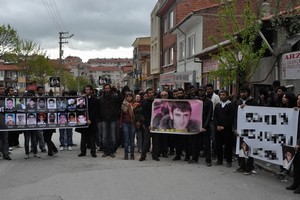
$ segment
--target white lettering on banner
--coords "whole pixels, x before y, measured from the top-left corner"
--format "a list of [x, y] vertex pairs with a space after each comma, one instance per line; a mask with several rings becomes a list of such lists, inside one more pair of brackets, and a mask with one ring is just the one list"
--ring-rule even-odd
[[[239, 137], [243, 138], [243, 139], [250, 149], [250, 155], [254, 158], [270, 162], [275, 164], [282, 165], [283, 160], [282, 149], [282, 145], [292, 146], [296, 145], [298, 122], [298, 118], [299, 112], [294, 109], [290, 108], [275, 108], [267, 107], [245, 106], [242, 110], [239, 106], [238, 113], [238, 119], [237, 130]], [[240, 141], [238, 138], [236, 153], [238, 154], [240, 145]]]

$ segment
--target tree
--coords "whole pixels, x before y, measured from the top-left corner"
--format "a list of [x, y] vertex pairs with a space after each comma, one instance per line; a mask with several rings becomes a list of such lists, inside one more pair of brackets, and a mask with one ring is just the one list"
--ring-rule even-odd
[[16, 30], [14, 29], [9, 25], [4, 25], [0, 26], [0, 57], [1, 57], [6, 53], [12, 52], [14, 50], [19, 39], [18, 35]]
[[27, 87], [27, 85], [29, 80], [30, 72], [32, 72], [32, 66], [35, 66], [33, 65], [28, 65], [29, 60], [35, 57], [40, 55], [45, 56], [45, 53], [38, 44], [35, 43], [31, 40], [21, 40], [19, 41], [18, 41], [15, 49], [14, 52], [17, 56], [19, 60], [19, 65], [23, 71], [25, 75], [25, 82]]
[[28, 70], [28, 75], [30, 75], [30, 77], [36, 81], [37, 85], [39, 85], [43, 86], [47, 83], [49, 82], [49, 76], [53, 76], [55, 72], [55, 68], [54, 64], [50, 62], [48, 58], [47, 58], [42, 55], [36, 55], [31, 57], [27, 64], [29, 71]]
[[[229, 41], [230, 45], [225, 47], [218, 44], [217, 40], [214, 38], [210, 38], [219, 46], [219, 53], [211, 55], [213, 59], [218, 60], [219, 64], [219, 69], [210, 73], [212, 78], [219, 78], [222, 86], [226, 86], [235, 82], [238, 90], [241, 85], [248, 83], [258, 67], [259, 62], [267, 48], [267, 45], [258, 39], [261, 28], [261, 23], [259, 23], [259, 15], [253, 11], [254, 10], [252, 0], [239, 1], [237, 0], [227, 0], [221, 7], [219, 14], [221, 26], [221, 30], [224, 39]], [[242, 13], [238, 13], [237, 5], [241, 6], [242, 3]]]

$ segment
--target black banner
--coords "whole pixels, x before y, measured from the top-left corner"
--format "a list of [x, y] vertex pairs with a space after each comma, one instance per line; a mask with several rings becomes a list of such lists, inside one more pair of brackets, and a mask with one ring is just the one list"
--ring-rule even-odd
[[0, 97], [0, 131], [20, 130], [37, 129], [69, 128], [79, 128], [87, 127], [88, 113], [88, 106], [86, 97], [80, 97], [75, 97]]

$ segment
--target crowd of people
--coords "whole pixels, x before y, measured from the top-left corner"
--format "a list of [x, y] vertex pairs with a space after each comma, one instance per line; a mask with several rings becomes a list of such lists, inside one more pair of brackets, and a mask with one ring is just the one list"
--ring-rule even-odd
[[[216, 92], [212, 84], [203, 85], [198, 88], [190, 84], [186, 89], [180, 88], [170, 90], [170, 85], [164, 85], [162, 91], [158, 93], [149, 87], [145, 92], [139, 90], [131, 91], [127, 85], [120, 91], [108, 84], [104, 85], [101, 95], [88, 84], [82, 93], [87, 99], [88, 116], [86, 120], [89, 128], [78, 128], [74, 129], [81, 134], [80, 149], [79, 157], [87, 156], [87, 149], [93, 158], [97, 157], [97, 151], [103, 151], [102, 157], [114, 157], [118, 147], [124, 147], [124, 160], [134, 160], [137, 153], [139, 154], [139, 161], [146, 161], [147, 155], [151, 154], [152, 159], [156, 161], [173, 156], [172, 161], [183, 160], [191, 164], [198, 163], [199, 158], [204, 158], [208, 167], [215, 165], [222, 165], [226, 162], [225, 167], [232, 167], [234, 149], [237, 137], [237, 106], [261, 106], [295, 108], [300, 108], [300, 95], [296, 96], [285, 87], [280, 85], [280, 81], [274, 81], [270, 91], [265, 88], [259, 89], [259, 96], [254, 99], [248, 86], [240, 86], [238, 98], [234, 97], [226, 89]], [[202, 126], [198, 134], [190, 135], [153, 133], [151, 126], [153, 103], [155, 98], [182, 100], [201, 100], [203, 104], [202, 113]], [[31, 151], [33, 156], [39, 158], [38, 147], [51, 157], [59, 151], [72, 150], [73, 143], [72, 138], [73, 128], [63, 128], [58, 130], [60, 134], [59, 141], [61, 146], [57, 149], [51, 138], [56, 129], [40, 130], [36, 129], [23, 131], [1, 131], [1, 151], [4, 160], [11, 160], [9, 153], [12, 147], [20, 145], [18, 139], [20, 133], [24, 133], [25, 159], [28, 159]], [[178, 105], [174, 104], [171, 110], [162, 106], [159, 118], [152, 122], [163, 128], [167, 128], [171, 124], [173, 128], [182, 126], [191, 129], [197, 124], [190, 120], [191, 110], [190, 105]], [[245, 144], [238, 155], [238, 172], [242, 172], [246, 175], [254, 173], [254, 159], [247, 155], [247, 148]], [[295, 147], [296, 153], [294, 160], [294, 183], [286, 189], [292, 190], [296, 193], [300, 193], [300, 160], [299, 151], [300, 139]], [[9, 87], [5, 89], [3, 85], [0, 85], [0, 96], [8, 96], [12, 97], [16, 96], [14, 88]], [[23, 96], [45, 96], [44, 87], [38, 87], [36, 93], [28, 92]], [[73, 91], [63, 95], [77, 95]], [[52, 102], [48, 99], [49, 103], [54, 106], [59, 105]], [[41, 124], [44, 116], [38, 116]], [[289, 170], [282, 168], [282, 171], [288, 174]], [[188, 119], [180, 125], [179, 120]], [[43, 106], [43, 102], [39, 102], [39, 106]], [[134, 150], [137, 145], [137, 151]], [[212, 160], [216, 160], [213, 164]]]

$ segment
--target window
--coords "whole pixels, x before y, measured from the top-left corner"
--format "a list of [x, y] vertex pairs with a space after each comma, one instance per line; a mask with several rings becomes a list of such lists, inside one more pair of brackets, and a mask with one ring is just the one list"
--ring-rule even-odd
[[174, 14], [173, 9], [169, 14], [169, 29], [171, 29], [174, 25]]
[[193, 36], [188, 37], [188, 46], [189, 44], [188, 49], [188, 56], [191, 57], [195, 54], [195, 35], [191, 35]]
[[164, 32], [165, 34], [168, 30], [168, 23], [167, 18], [164, 18]]
[[166, 50], [164, 53], [164, 60], [163, 65], [165, 66], [169, 64], [168, 61], [168, 53]]
[[185, 58], [185, 45], [184, 41], [181, 41], [179, 44], [179, 60], [181, 60]]
[[174, 63], [174, 47], [171, 47], [169, 50], [169, 63], [172, 64]]

